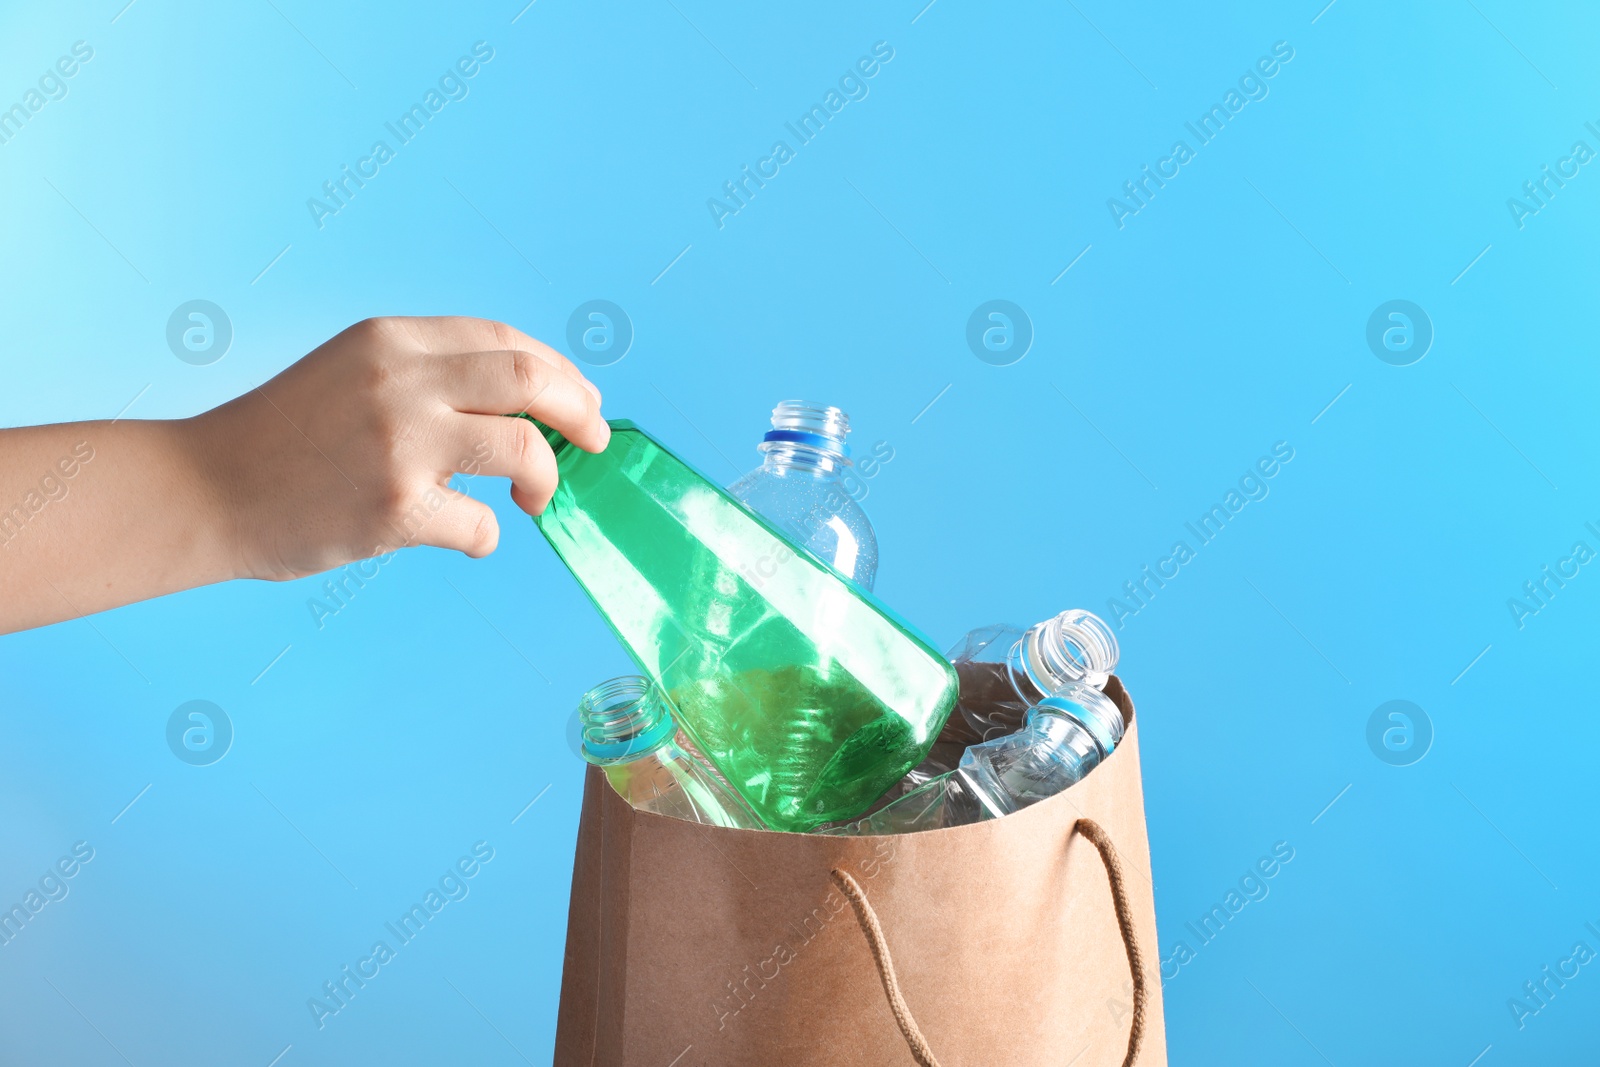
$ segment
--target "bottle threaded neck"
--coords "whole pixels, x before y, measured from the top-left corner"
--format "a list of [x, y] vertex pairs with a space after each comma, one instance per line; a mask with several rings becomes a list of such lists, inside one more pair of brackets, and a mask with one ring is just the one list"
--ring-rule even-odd
[[1059, 716], [1082, 726], [1098, 747], [1102, 758], [1110, 754], [1121, 740], [1125, 731], [1125, 721], [1119, 708], [1100, 691], [1086, 684], [1074, 682], [1063, 686], [1028, 712], [1027, 721], [1032, 726], [1043, 715]]
[[578, 706], [583, 755], [586, 760], [601, 765], [625, 762], [641, 757], [669, 742], [677, 730], [669, 702], [661, 691], [646, 677], [630, 675], [607, 680], [585, 693]]
[[1021, 661], [1020, 665], [1042, 692], [1049, 694], [1069, 683], [1084, 682], [1097, 688], [1103, 687], [1116, 667], [1120, 650], [1114, 634], [1108, 625], [1096, 615], [1084, 609], [1071, 609], [1027, 629], [1016, 651]]
[[787, 400], [779, 403], [773, 410], [771, 418], [772, 429], [765, 434], [759, 449], [766, 457], [769, 466], [821, 466], [829, 469], [849, 463], [846, 439], [850, 430], [849, 417], [841, 408], [800, 400]]
[[568, 443], [565, 437], [558, 431], [536, 419], [531, 415], [525, 412], [512, 413], [509, 417], [522, 418], [532, 423], [539, 431], [554, 452], [558, 453]]

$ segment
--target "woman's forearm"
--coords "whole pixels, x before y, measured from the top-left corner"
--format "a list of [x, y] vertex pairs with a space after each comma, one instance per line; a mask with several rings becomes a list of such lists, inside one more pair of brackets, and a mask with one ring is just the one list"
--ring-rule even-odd
[[218, 494], [205, 473], [192, 419], [166, 422], [121, 420], [61, 424], [0, 431], [0, 632], [10, 632], [90, 614], [114, 606], [239, 576]]

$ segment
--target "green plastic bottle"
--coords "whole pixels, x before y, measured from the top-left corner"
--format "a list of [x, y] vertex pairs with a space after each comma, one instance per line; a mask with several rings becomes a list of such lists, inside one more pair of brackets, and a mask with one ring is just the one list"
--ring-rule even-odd
[[822, 823], [858, 815], [923, 759], [955, 703], [959, 683], [950, 663], [866, 591], [842, 578], [629, 421], [614, 420], [609, 446], [600, 454], [587, 453], [541, 425], [556, 454], [560, 484], [537, 524], [636, 662], [672, 698], [683, 729], [768, 826], [804, 832]]

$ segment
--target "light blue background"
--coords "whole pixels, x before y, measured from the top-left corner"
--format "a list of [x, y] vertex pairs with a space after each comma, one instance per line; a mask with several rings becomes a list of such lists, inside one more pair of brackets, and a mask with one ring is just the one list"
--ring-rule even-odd
[[[500, 318], [562, 347], [570, 311], [596, 297], [625, 307], [638, 335], [625, 360], [592, 372], [612, 416], [637, 419], [721, 481], [746, 470], [773, 402], [803, 395], [847, 408], [860, 445], [886, 439], [896, 450], [865, 501], [882, 545], [879, 594], [944, 647], [977, 623], [1036, 620], [1071, 605], [1100, 610], [1281, 440], [1295, 459], [1121, 631], [1125, 678], [1138, 702], [1163, 957], [1276, 841], [1295, 859], [1164, 987], [1174, 1063], [1571, 1063], [1600, 1037], [1600, 979], [1587, 966], [1520, 1029], [1506, 1002], [1600, 926], [1592, 669], [1600, 580], [1585, 569], [1519, 630], [1506, 602], [1581, 539], [1597, 549], [1595, 269], [1600, 173], [1589, 165], [1520, 230], [1505, 203], [1600, 121], [1595, 12], [1573, 3], [1143, 5], [830, 2], [776, 10], [704, 0], [361, 5], [100, 0], [11, 6], [0, 16], [0, 106], [8, 106], [79, 39], [95, 56], [0, 152], [0, 425], [115, 416], [181, 417], [236, 396], [366, 315], [460, 313]], [[322, 580], [207, 588], [0, 640], [0, 902], [10, 904], [78, 839], [96, 856], [0, 955], [0, 1062], [99, 1064], [543, 1063], [550, 1059], [581, 772], [565, 733], [578, 694], [627, 665], [600, 621], [500, 484], [477, 483], [504, 523], [500, 551], [481, 563], [427, 548], [403, 553], [319, 631], [306, 607]], [[479, 839], [496, 849], [470, 889], [319, 1032], [308, 1000]], [[480, 39], [495, 58], [339, 215], [316, 228], [305, 203]], [[720, 231], [705, 204], [879, 40], [896, 50], [870, 86]], [[1295, 57], [1145, 208], [1117, 229], [1105, 201], [1157, 158], [1279, 40]], [[1024, 360], [995, 368], [966, 348], [967, 315], [990, 298], [1023, 306], [1037, 334]], [[192, 768], [166, 747], [166, 718], [191, 698], [223, 706], [237, 734], [221, 762]], [[166, 348], [168, 314], [194, 297], [225, 307], [236, 335], [222, 361], [196, 368]], [[1391, 298], [1426, 308], [1436, 336], [1424, 360], [1395, 368], [1366, 347], [1367, 316]], [[1367, 718], [1392, 698], [1424, 708], [1436, 737], [1420, 763], [1394, 768], [1367, 747]]]

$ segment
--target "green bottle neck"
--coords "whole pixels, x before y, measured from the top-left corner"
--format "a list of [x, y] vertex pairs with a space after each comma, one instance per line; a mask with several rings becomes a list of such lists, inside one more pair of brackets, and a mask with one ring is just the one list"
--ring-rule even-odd
[[[526, 413], [515, 413], [512, 417], [518, 417], [523, 418], [532, 423], [537, 427], [555, 454], [559, 456], [562, 450], [568, 446], [570, 442], [558, 431], [539, 421]], [[613, 431], [618, 430], [634, 429], [636, 425], [630, 420], [614, 419], [606, 422]]]
[[511, 416], [525, 419], [537, 427], [551, 448], [553, 452], [558, 453], [570, 442], [558, 431], [535, 419], [527, 413], [516, 413]]

